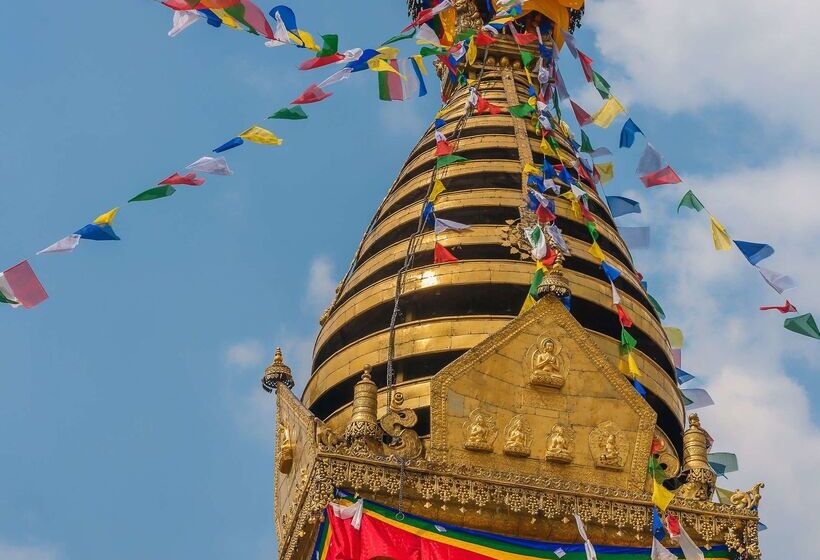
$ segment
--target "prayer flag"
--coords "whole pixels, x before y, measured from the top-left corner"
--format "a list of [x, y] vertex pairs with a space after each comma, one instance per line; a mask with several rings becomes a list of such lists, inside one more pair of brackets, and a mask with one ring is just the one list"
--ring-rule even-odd
[[385, 46], [399, 41], [407, 39], [412, 38], [417, 35], [418, 29], [412, 29], [408, 31], [392, 37], [382, 43], [381, 46]]
[[610, 85], [600, 74], [593, 70], [592, 73], [592, 83], [603, 99], [607, 99], [611, 96], [610, 89]]
[[595, 550], [592, 544], [587, 535], [583, 521], [577, 513], [573, 513], [576, 523], [579, 534], [584, 542], [584, 547], [587, 560], [596, 560], [597, 558]]
[[616, 308], [619, 320], [622, 327], [629, 328], [633, 326], [633, 322], [627, 312], [623, 308], [621, 304], [616, 304]]
[[116, 207], [97, 217], [92, 223], [98, 225], [110, 225], [117, 214], [120, 208]]
[[636, 172], [640, 176], [647, 175], [658, 170], [663, 166], [661, 154], [648, 142], [642, 153]]
[[611, 283], [617, 280], [621, 275], [621, 271], [611, 265], [604, 260], [600, 265], [605, 274]]
[[637, 133], [643, 134], [642, 130], [637, 126], [630, 117], [625, 123], [621, 131], [619, 146], [622, 148], [631, 148], [633, 144]]
[[347, 79], [353, 71], [350, 67], [346, 67], [336, 72], [320, 83], [318, 86], [320, 89]]
[[448, 166], [452, 164], [468, 161], [466, 158], [452, 154], [436, 158], [436, 169], [439, 169]]
[[555, 243], [565, 256], [570, 256], [570, 251], [568, 246], [562, 235], [562, 233], [559, 227], [553, 223], [547, 226], [547, 232]]
[[151, 188], [131, 198], [128, 202], [147, 201], [168, 197], [174, 194], [176, 189], [172, 186], [168, 185], [163, 185]]
[[600, 262], [604, 260], [605, 256], [603, 252], [598, 244], [596, 240], [594, 240], [587, 251], [593, 256]]
[[561, 31], [563, 37], [565, 42], [573, 57], [577, 59], [579, 50], [578, 52], [576, 45], [574, 36], [570, 33], [566, 31]]
[[241, 145], [244, 143], [243, 138], [235, 137], [213, 150], [214, 153], [221, 153]]
[[484, 47], [488, 46], [497, 40], [489, 34], [482, 31], [476, 35], [475, 34], [474, 40], [477, 46]]
[[589, 113], [588, 113], [573, 100], [570, 100], [571, 106], [572, 108], [579, 126], [584, 126], [592, 123], [592, 118]]
[[510, 114], [516, 117], [521, 118], [526, 118], [536, 109], [527, 103], [524, 103], [519, 105], [510, 107], [508, 109]]
[[339, 62], [345, 59], [344, 55], [339, 53], [335, 53], [330, 55], [312, 58], [302, 62], [298, 66], [298, 70], [310, 70], [322, 67]]
[[14, 306], [20, 305], [27, 309], [32, 308], [46, 300], [48, 296], [42, 285], [27, 260], [25, 260], [12, 267], [0, 273], [0, 292], [4, 297], [4, 303], [9, 303]]
[[316, 57], [319, 58], [327, 57], [338, 53], [338, 35], [334, 34], [324, 34], [326, 35], [321, 35], [323, 44], [321, 50], [317, 51]]
[[192, 172], [182, 176], [177, 173], [175, 173], [159, 182], [158, 185], [176, 185], [199, 186], [205, 183], [205, 179], [197, 178], [195, 173]]
[[703, 205], [691, 189], [683, 196], [678, 206], [677, 210], [678, 214], [682, 206], [699, 212], [704, 209]]
[[423, 207], [422, 212], [422, 221], [424, 225], [430, 222], [433, 217], [433, 223], [435, 218], [434, 211], [434, 205], [430, 202], [426, 202]]
[[539, 266], [538, 265], [532, 279], [529, 291], [529, 295], [536, 298], [537, 294], [538, 288], [545, 275], [545, 271], [543, 267]]
[[668, 165], [667, 166], [657, 171], [641, 176], [640, 179], [647, 188], [662, 185], [682, 183], [682, 181], [675, 171]]
[[435, 202], [439, 195], [443, 193], [446, 189], [444, 185], [440, 180], [436, 180], [430, 194], [428, 198], [428, 202], [435, 203]]
[[402, 76], [398, 70], [395, 66], [396, 62], [396, 59], [386, 60], [380, 57], [376, 57], [369, 60], [367, 64], [370, 69], [377, 72], [386, 72], [393, 73], [397, 75]]
[[245, 140], [259, 144], [268, 145], [281, 145], [284, 141], [268, 130], [254, 125], [239, 135], [239, 137]]
[[502, 108], [496, 105], [489, 102], [481, 95], [477, 95], [477, 99], [475, 105], [478, 114], [487, 113], [494, 115], [499, 114]]
[[619, 196], [607, 196], [606, 199], [613, 217], [615, 218], [630, 214], [640, 214], [641, 210], [640, 203], [631, 199]]
[[436, 143], [435, 157], [439, 157], [449, 155], [453, 153], [453, 149], [447, 140], [441, 140]]
[[774, 250], [770, 245], [736, 240], [734, 240], [734, 243], [752, 265], [756, 265], [763, 260], [774, 254]]
[[592, 82], [593, 76], [593, 70], [592, 65], [593, 61], [591, 58], [581, 51], [578, 51], [578, 57], [582, 67], [583, 72], [587, 82]]
[[448, 230], [452, 230], [459, 231], [463, 230], [470, 229], [469, 225], [449, 220], [439, 218], [435, 218], [434, 230], [436, 234], [442, 233]]
[[308, 117], [305, 112], [301, 106], [297, 106], [293, 108], [288, 107], [280, 109], [267, 118], [269, 119], [275, 119], [298, 120], [307, 119]]
[[642, 226], [630, 227], [622, 226], [617, 229], [627, 246], [633, 249], [642, 249], [650, 247], [651, 237], [651, 231], [649, 226]]
[[414, 57], [409, 59], [387, 61], [381, 60], [379, 61], [395, 69], [397, 72], [379, 72], [378, 80], [379, 84], [379, 99], [387, 101], [403, 101], [415, 97], [421, 97], [428, 93], [422, 75], [422, 68]]
[[458, 260], [450, 251], [440, 244], [436, 242], [434, 248], [434, 263], [458, 262]]
[[531, 246], [531, 252], [532, 258], [536, 261], [542, 260], [547, 254], [548, 249], [545, 236], [541, 227], [536, 225], [532, 227], [526, 228], [524, 230], [527, 239]]
[[817, 339], [820, 339], [820, 331], [811, 313], [806, 314], [791, 318], [787, 318], [784, 323], [784, 327], [788, 330], [806, 336]]
[[115, 233], [110, 225], [106, 224], [101, 225], [92, 223], [85, 226], [75, 232], [75, 234], [79, 235], [82, 239], [86, 239], [98, 241], [117, 240], [121, 240]]
[[602, 128], [608, 128], [619, 114], [625, 112], [625, 108], [621, 104], [614, 96], [610, 96], [601, 109], [592, 116], [592, 122], [596, 125]]
[[710, 465], [716, 472], [721, 471], [718, 474], [724, 475], [726, 473], [738, 472], [739, 468], [737, 457], [735, 453], [719, 452], [714, 453], [708, 453], [707, 458]]
[[[653, 537], [658, 540], [662, 540], [666, 533], [661, 517], [657, 508], [653, 508], [652, 529]], [[660, 440], [653, 440], [653, 444], [652, 455], [657, 451], [654, 448], [655, 442]]]
[[695, 388], [691, 389], [686, 389], [680, 390], [684, 400], [684, 404], [687, 409], [692, 410], [713, 405], [714, 402], [709, 394], [705, 389], [699, 388]]
[[198, 12], [194, 10], [176, 10], [173, 12], [172, 27], [168, 32], [168, 36], [173, 38], [174, 37], [201, 19]]
[[713, 241], [716, 250], [721, 251], [730, 250], [732, 245], [732, 241], [725, 228], [713, 215], [710, 219]]
[[415, 38], [417, 44], [429, 44], [437, 47], [441, 47], [441, 42], [438, 36], [435, 32], [429, 25], [423, 24], [416, 29]]
[[681, 525], [679, 525], [680, 534], [679, 537], [679, 545], [683, 553], [686, 560], [704, 560], [704, 554], [689, 536]]
[[696, 377], [687, 372], [679, 368], [676, 368], [676, 373], [678, 381], [678, 385], [682, 385]]
[[758, 266], [756, 267], [761, 275], [768, 284], [779, 293], [781, 293], [794, 288], [798, 285], [795, 280], [788, 276], [775, 271]]
[[433, 7], [425, 9], [419, 11], [415, 20], [401, 31], [403, 33], [414, 27], [418, 27], [423, 24], [433, 19], [434, 16], [446, 9], [450, 8], [451, 4], [450, 0], [444, 0], [443, 2]]
[[621, 330], [621, 348], [624, 353], [632, 351], [637, 345], [636, 339], [623, 327]]
[[215, 157], [204, 156], [185, 167], [193, 171], [223, 176], [229, 176], [233, 174], [224, 157]]
[[512, 34], [515, 41], [518, 45], [525, 46], [530, 44], [538, 40], [538, 38], [536, 34], [529, 32], [522, 33], [518, 33], [512, 30]]
[[681, 329], [676, 327], [663, 327], [670, 344], [671, 348], [683, 348], [684, 342], [684, 337], [683, 333]]
[[559, 69], [556, 66], [554, 70], [555, 88], [555, 92], [560, 98], [565, 100], [570, 99], [569, 93], [562, 75]]
[[81, 237], [77, 234], [70, 234], [36, 253], [37, 255], [64, 252], [71, 252], [76, 248], [80, 241]]
[[650, 557], [651, 560], [678, 560], [678, 557], [667, 549], [661, 544], [657, 538], [653, 538], [653, 542]]
[[532, 296], [528, 293], [520, 310], [519, 315], [523, 314], [535, 305], [536, 301]]
[[675, 497], [674, 493], [667, 489], [653, 477], [653, 489], [652, 500], [658, 509], [665, 512], [669, 505], [669, 504]]
[[321, 101], [332, 95], [332, 93], [324, 92], [317, 84], [312, 84], [300, 95], [289, 104], [295, 105], [313, 103]]
[[758, 309], [763, 311], [772, 310], [777, 310], [781, 313], [785, 314], [787, 313], [798, 312], [797, 308], [787, 300], [783, 306], [763, 306]]
[[597, 171], [601, 185], [604, 185], [611, 181], [614, 177], [614, 165], [611, 161], [606, 163], [594, 164], [595, 171]]
[[655, 298], [651, 294], [647, 293], [647, 297], [658, 315], [660, 319], [665, 319], [665, 314], [662, 308]]

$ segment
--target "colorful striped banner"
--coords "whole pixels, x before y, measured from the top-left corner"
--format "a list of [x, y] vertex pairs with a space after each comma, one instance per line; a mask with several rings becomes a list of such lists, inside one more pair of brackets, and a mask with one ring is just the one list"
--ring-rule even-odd
[[[550, 543], [516, 538], [463, 528], [408, 514], [400, 514], [397, 510], [365, 500], [360, 530], [353, 529], [350, 519], [343, 520], [335, 516], [331, 508], [327, 508], [312, 555], [313, 560], [368, 560], [385, 557], [397, 560], [407, 560], [419, 558], [438, 560], [457, 558], [461, 560], [521, 560], [558, 558], [556, 551], [563, 550], [563, 560], [587, 560], [583, 544]], [[651, 554], [651, 548], [618, 547], [595, 545], [598, 560], [646, 560]], [[729, 560], [734, 557], [725, 546], [713, 546], [711, 550], [703, 550], [705, 558]], [[681, 549], [670, 549], [679, 557], [684, 557]]]

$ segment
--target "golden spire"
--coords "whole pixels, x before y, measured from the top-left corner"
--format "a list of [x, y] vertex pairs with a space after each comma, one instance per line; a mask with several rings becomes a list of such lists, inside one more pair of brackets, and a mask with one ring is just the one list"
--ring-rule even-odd
[[262, 387], [267, 392], [272, 392], [276, 387], [278, 383], [283, 383], [290, 389], [294, 388], [294, 383], [290, 367], [285, 364], [283, 360], [283, 355], [280, 347], [277, 347], [273, 361], [265, 370], [262, 380]]
[[345, 432], [345, 437], [351, 445], [363, 446], [372, 451], [379, 451], [381, 447], [379, 443], [381, 435], [377, 420], [377, 386], [371, 379], [371, 366], [365, 364], [361, 380], [355, 383], [351, 418], [347, 425]]

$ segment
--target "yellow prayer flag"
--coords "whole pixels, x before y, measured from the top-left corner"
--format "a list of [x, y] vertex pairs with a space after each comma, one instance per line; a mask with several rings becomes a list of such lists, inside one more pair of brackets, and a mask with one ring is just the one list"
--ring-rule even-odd
[[372, 70], [378, 72], [391, 72], [396, 74], [405, 79], [399, 71], [391, 65], [385, 60], [380, 58], [373, 58], [368, 61], [368, 67]]
[[601, 184], [604, 185], [611, 181], [614, 177], [614, 162], [607, 162], [609, 163], [594, 164], [594, 167], [598, 172], [600, 179]]
[[660, 510], [665, 512], [669, 504], [674, 498], [675, 494], [666, 488], [656, 480], [653, 479], [653, 488], [652, 501], [658, 508]]
[[445, 9], [439, 13], [439, 20], [441, 24], [443, 35], [441, 42], [444, 45], [451, 45], [454, 43], [456, 34], [456, 8], [454, 6]]
[[428, 202], [433, 203], [435, 202], [439, 195], [443, 193], [446, 189], [444, 185], [440, 180], [436, 180], [432, 190], [428, 198]]
[[399, 49], [392, 47], [387, 46], [385, 47], [381, 47], [376, 50], [381, 54], [376, 57], [391, 60], [397, 58], [399, 53]]
[[622, 359], [625, 362], [624, 367], [622, 370], [626, 375], [634, 379], [640, 379], [641, 375], [642, 375], [632, 352], [628, 352]]
[[319, 51], [322, 49], [316, 43], [314, 39], [310, 33], [298, 29], [296, 33], [290, 33], [289, 31], [289, 36], [299, 42], [303, 43], [306, 48], [313, 51]]
[[253, 126], [240, 134], [239, 137], [251, 142], [268, 145], [281, 145], [284, 141], [271, 132], [258, 126]]
[[100, 225], [110, 225], [119, 210], [119, 207], [116, 207], [111, 210], [97, 217], [93, 222], [93, 224]]
[[421, 55], [417, 54], [409, 57], [415, 61], [420, 71], [423, 75], [428, 75], [428, 73], [425, 65], [424, 64], [423, 58]]
[[497, 25], [495, 24], [502, 25], [511, 22], [515, 20], [515, 18], [511, 16], [505, 16], [507, 17], [496, 18], [489, 22], [490, 25]]
[[[579, 201], [578, 201], [577, 197], [571, 200], [571, 209], [574, 215], [577, 219], [581, 219], [583, 215]], [[594, 242], [599, 251], [601, 247], [597, 246], [597, 242]], [[601, 259], [603, 260], [603, 256]]]
[[626, 111], [625, 109], [621, 104], [614, 96], [610, 96], [601, 109], [592, 116], [592, 122], [596, 125], [602, 128], [608, 128], [612, 123], [617, 115]]
[[531, 174], [539, 176], [543, 174], [541, 169], [529, 163], [526, 163], [523, 170], [522, 174]]
[[684, 337], [683, 333], [680, 328], [674, 327], [663, 327], [672, 348], [677, 349], [683, 348], [684, 341]]
[[588, 250], [588, 252], [601, 262], [605, 260], [605, 256], [598, 243], [594, 240]]
[[469, 65], [474, 65], [477, 55], [477, 47], [474, 39], [469, 41], [469, 43], [466, 54], [466, 58]]
[[559, 157], [559, 155], [549, 143], [547, 142], [545, 137], [542, 137], [541, 144], [540, 142], [540, 147], [542, 154], [546, 155], [550, 155], [554, 157]]
[[210, 9], [221, 21], [225, 25], [234, 29], [242, 30], [242, 27], [237, 23], [235, 19], [226, 13], [224, 9]]
[[529, 294], [528, 294], [525, 300], [519, 313], [519, 316], [523, 314], [534, 306], [536, 302], [534, 298]]
[[558, 123], [558, 127], [563, 136], [568, 137], [572, 136], [571, 130], [570, 127], [567, 122], [563, 120], [559, 120]]
[[530, 72], [526, 66], [524, 66], [523, 69], [524, 69], [527, 80], [530, 85], [534, 85], [533, 84], [532, 78]]
[[710, 219], [711, 223], [712, 234], [714, 245], [716, 250], [721, 251], [730, 250], [732, 247], [732, 241], [725, 228], [713, 215]]

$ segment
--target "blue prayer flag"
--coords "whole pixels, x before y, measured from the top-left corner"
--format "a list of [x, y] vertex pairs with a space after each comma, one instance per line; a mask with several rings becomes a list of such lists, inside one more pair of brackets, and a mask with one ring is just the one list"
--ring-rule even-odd
[[660, 516], [659, 512], [657, 507], [653, 507], [652, 527], [652, 531], [653, 535], [658, 541], [662, 541], [665, 536], [665, 528]]
[[82, 239], [94, 240], [98, 241], [121, 240], [115, 233], [110, 225], [106, 224], [88, 224], [75, 232], [76, 235], [80, 235]]
[[215, 14], [209, 9], [200, 9], [196, 10], [205, 16], [208, 24], [216, 28], [220, 27], [222, 24], [222, 20]]
[[676, 371], [679, 385], [682, 385], [696, 377], [683, 370], [679, 368], [676, 368]]
[[561, 300], [563, 304], [568, 311], [571, 311], [571, 295], [568, 295], [563, 297], [562, 296]]
[[561, 171], [558, 175], [558, 178], [562, 180], [564, 183], [568, 185], [572, 185], [574, 181], [572, 177], [568, 171], [566, 167], [563, 167]]
[[356, 60], [352, 61], [344, 66], [348, 68], [351, 68], [352, 72], [357, 72], [367, 70], [369, 69], [368, 61], [375, 57], [380, 55], [380, 53], [373, 49], [365, 49], [360, 57]]
[[437, 129], [442, 128], [446, 123], [444, 120], [439, 118], [440, 119], [436, 119], [434, 123], [434, 127]]
[[434, 206], [432, 202], [427, 202], [424, 206], [422, 215], [424, 223], [432, 222], [434, 219]]
[[530, 186], [535, 186], [539, 192], [544, 193], [546, 190], [543, 179], [536, 175], [528, 174], [527, 185]]
[[558, 175], [553, 166], [545, 159], [542, 167], [545, 178], [557, 178]]
[[763, 260], [774, 254], [774, 250], [770, 245], [736, 240], [733, 241], [739, 249], [752, 265], [756, 265]]
[[630, 117], [624, 124], [620, 134], [620, 148], [631, 148], [635, 139], [636, 133], [644, 134], [639, 127], [634, 122]]
[[615, 218], [630, 214], [637, 214], [641, 213], [640, 203], [634, 200], [620, 196], [607, 196], [606, 199], [613, 217]]
[[642, 385], [637, 379], [633, 379], [632, 382], [633, 386], [638, 393], [643, 397], [645, 398], [647, 393], [645, 389]]
[[230, 140], [212, 151], [216, 153], [221, 153], [241, 145], [245, 142], [241, 137], [235, 137]]
[[539, 200], [532, 192], [528, 190], [527, 194], [528, 198], [528, 208], [532, 211], [536, 211], [541, 205]]
[[615, 280], [621, 276], [621, 272], [613, 266], [609, 265], [606, 261], [602, 261], [600, 265], [610, 282], [615, 282]]

